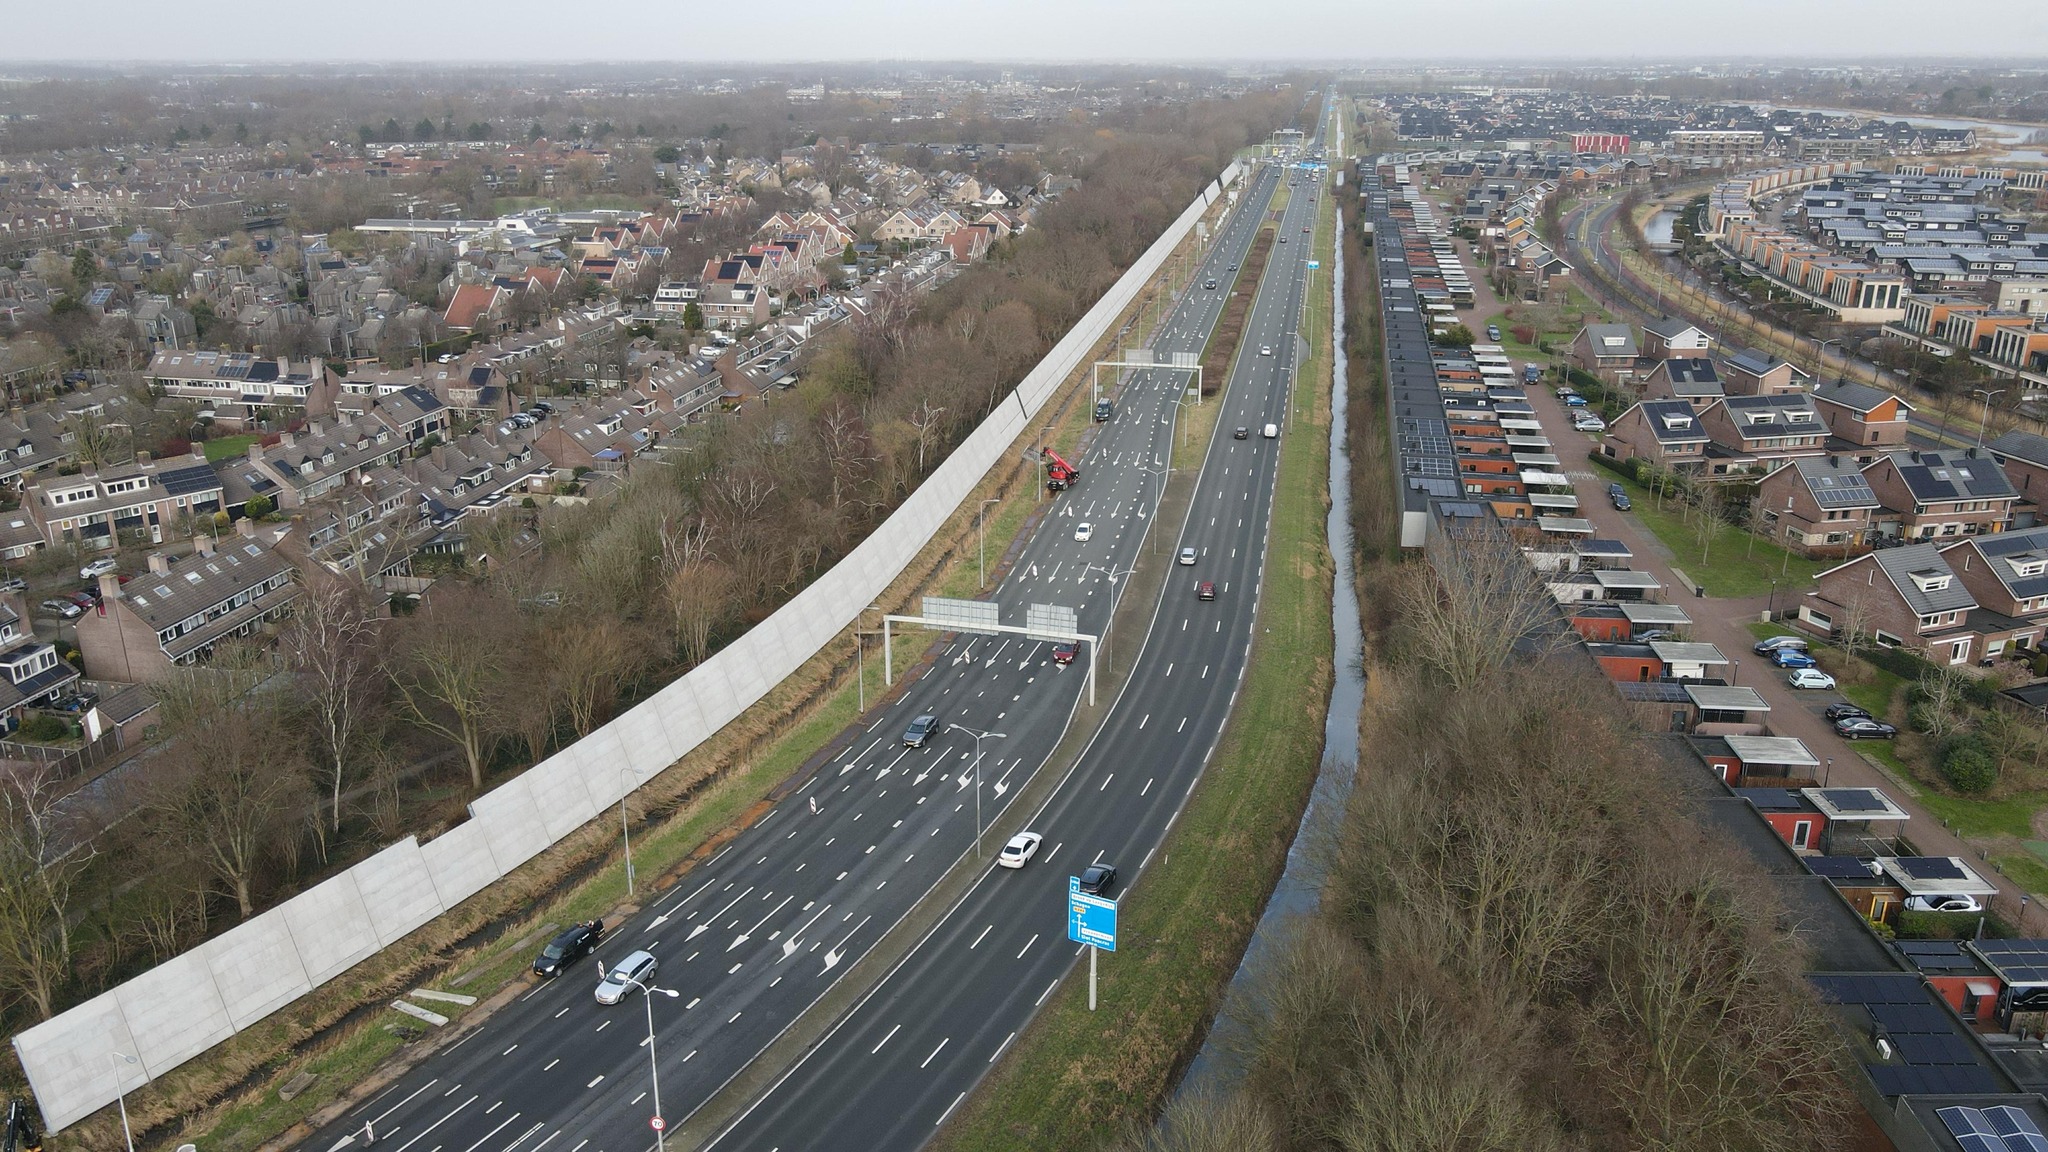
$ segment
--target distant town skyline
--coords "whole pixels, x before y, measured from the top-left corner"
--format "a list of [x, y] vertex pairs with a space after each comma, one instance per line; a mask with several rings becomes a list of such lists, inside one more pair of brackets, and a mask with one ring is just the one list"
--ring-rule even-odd
[[111, 0], [91, 6], [21, 4], [12, 13], [0, 63], [71, 62], [562, 61], [666, 61], [749, 65], [871, 60], [1209, 63], [1464, 58], [1494, 62], [1580, 60], [1697, 59], [1989, 58], [2048, 57], [2048, 21], [1935, 19], [1924, 5], [1903, 0], [1723, 1], [1704, 19], [1698, 6], [1666, 0], [1468, 0], [1454, 8], [1376, 0], [1272, 0], [1251, 6], [1235, 0], [1042, 0], [1029, 6], [974, 0], [800, 0], [773, 8], [628, 0], [581, 10], [527, 0], [366, 0], [335, 10], [236, 0], [211, 0], [174, 10], [136, 0]]

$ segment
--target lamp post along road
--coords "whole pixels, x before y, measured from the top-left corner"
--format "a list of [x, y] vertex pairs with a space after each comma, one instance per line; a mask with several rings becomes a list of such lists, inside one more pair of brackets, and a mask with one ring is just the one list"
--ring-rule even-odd
[[975, 755], [973, 764], [976, 810], [976, 853], [979, 858], [983, 852], [982, 841], [981, 770], [982, 754], [981, 743], [984, 738], [1007, 738], [1005, 733], [980, 731], [954, 723], [949, 723], [948, 728], [958, 730], [968, 734], [975, 740]]
[[1100, 643], [1102, 662], [1105, 671], [1113, 671], [1110, 656], [1109, 640], [1119, 597], [1118, 581], [1134, 573], [1135, 567], [1118, 570], [1090, 564], [1086, 564], [1083, 571], [1095, 571], [1103, 573], [1110, 585], [1110, 608], [1109, 617], [1104, 626]]
[[[656, 1040], [652, 1011], [652, 996], [658, 993], [674, 999], [682, 995], [678, 991], [647, 984], [630, 977], [619, 977], [626, 983], [641, 990], [646, 1006], [648, 1033], [647, 1046], [649, 1051], [653, 1109], [653, 1118], [664, 1122], [655, 1126], [658, 1152], [665, 1152], [664, 1130], [666, 1126], [661, 1110], [656, 1049]], [[606, 975], [601, 964], [598, 970], [601, 978]], [[613, 975], [618, 975], [615, 969]]]
[[1992, 399], [2003, 394], [2006, 389], [1973, 389], [1972, 395], [1979, 397], [1983, 403], [1980, 418], [1980, 429], [1976, 447], [1982, 448], [1988, 422], [1988, 413], [1989, 405]]
[[977, 511], [978, 547], [978, 587], [986, 589], [985, 554], [985, 510], [988, 505], [1002, 503], [999, 498], [983, 499]]
[[132, 1132], [125, 1108], [125, 1087], [119, 1061], [133, 1066], [139, 1063], [136, 1057], [117, 1051], [108, 1051], [108, 1057], [114, 1068], [119, 1106], [119, 1111], [127, 1152], [134, 1152]]

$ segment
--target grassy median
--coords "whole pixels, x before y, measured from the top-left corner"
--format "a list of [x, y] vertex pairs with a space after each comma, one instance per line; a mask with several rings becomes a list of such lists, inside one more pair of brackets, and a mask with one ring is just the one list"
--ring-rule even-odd
[[1088, 1012], [1086, 978], [1067, 979], [981, 1087], [943, 1129], [934, 1147], [943, 1151], [1091, 1147], [1154, 1115], [1199, 1046], [1283, 866], [1320, 761], [1323, 723], [1333, 671], [1330, 608], [1333, 572], [1326, 536], [1330, 358], [1329, 259], [1334, 232], [1334, 197], [1324, 196], [1315, 240], [1325, 268], [1312, 279], [1304, 331], [1314, 342], [1292, 396], [1293, 431], [1284, 438], [1256, 643], [1240, 700], [1216, 754], [1151, 866], [1120, 910], [1121, 951], [1101, 960], [1100, 1011]]

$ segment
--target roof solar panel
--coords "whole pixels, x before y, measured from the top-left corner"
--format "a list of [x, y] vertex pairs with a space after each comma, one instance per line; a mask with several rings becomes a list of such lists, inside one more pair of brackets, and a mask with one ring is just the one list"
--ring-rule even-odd
[[1926, 1004], [1928, 994], [1919, 976], [1902, 974], [1851, 974], [1817, 975], [1810, 977], [1810, 981], [1827, 1001], [1840, 1004]]
[[2012, 1152], [2048, 1152], [2048, 1138], [2024, 1111], [2012, 1105], [1998, 1105], [1983, 1110], [1984, 1116], [1990, 1127], [2002, 1138], [2005, 1145]]
[[1842, 812], [1888, 811], [1888, 805], [1871, 789], [1825, 789], [1820, 793], [1833, 807]]
[[1978, 1063], [1975, 1052], [1967, 1041], [1955, 1035], [1916, 1034], [1889, 1037], [1899, 1055], [1908, 1065], [1973, 1065]]
[[1904, 857], [1897, 860], [1897, 867], [1911, 877], [1922, 880], [1963, 880], [1966, 873], [1953, 861], [1944, 857]]
[[[1983, 1066], [1866, 1064], [1866, 1070], [1878, 1092], [1887, 1097], [1932, 1094], [1992, 1094], [2003, 1090], [1996, 1076]], [[2003, 1152], [1999, 1147], [1988, 1147], [1984, 1152]]]
[[1927, 1002], [1923, 996], [1920, 1003], [1873, 1003], [1864, 1005], [1874, 1020], [1889, 1034], [1896, 1036], [1911, 1034], [1949, 1034], [1952, 1030], [1950, 1020], [1942, 1010]]
[[219, 479], [211, 467], [204, 465], [194, 465], [188, 467], [166, 470], [160, 473], [159, 481], [172, 496], [186, 495], [219, 487]]

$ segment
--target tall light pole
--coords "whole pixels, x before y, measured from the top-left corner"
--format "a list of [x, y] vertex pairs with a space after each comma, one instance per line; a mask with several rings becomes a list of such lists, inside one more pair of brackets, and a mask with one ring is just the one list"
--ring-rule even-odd
[[1151, 532], [1153, 553], [1156, 557], [1158, 538], [1161, 533], [1158, 521], [1163, 503], [1163, 486], [1172, 469], [1170, 464], [1163, 464], [1156, 466], [1139, 469], [1144, 473], [1158, 476], [1155, 491], [1154, 523]]
[[[665, 1152], [665, 1120], [661, 1114], [658, 1077], [658, 1061], [656, 1057], [656, 1040], [652, 1011], [652, 996], [657, 993], [673, 998], [681, 996], [679, 991], [650, 985], [633, 978], [619, 975], [615, 969], [611, 976], [641, 990], [646, 1004], [648, 1032], [647, 1046], [649, 1051], [654, 1118], [662, 1123], [655, 1127], [658, 1151]], [[599, 972], [601, 978], [605, 977], [604, 969], [600, 963]]]
[[[1817, 351], [1816, 384], [1825, 370], [1826, 349], [1831, 345], [1837, 346], [1838, 350], [1843, 348], [1838, 338], [1818, 341]], [[1842, 356], [1845, 371], [1838, 373], [1838, 379], [1846, 377], [1846, 352], [1837, 352]]]
[[864, 654], [865, 650], [864, 638], [860, 630], [860, 616], [869, 611], [882, 611], [878, 605], [871, 604], [858, 615], [854, 627], [857, 649], [857, 675], [859, 702], [859, 714], [865, 716]]
[[[620, 800], [620, 807], [622, 838], [627, 895], [630, 900], [634, 890], [634, 869], [631, 851], [627, 802], [632, 788], [628, 787], [622, 793]], [[637, 777], [638, 773], [635, 769], [623, 767], [619, 770], [622, 781], [630, 775]]]
[[1109, 640], [1119, 596], [1118, 581], [1134, 573], [1135, 567], [1119, 570], [1084, 563], [1084, 571], [1092, 570], [1103, 573], [1110, 584], [1110, 606], [1109, 617], [1103, 629], [1103, 638], [1100, 643], [1103, 667], [1107, 671], [1113, 671], [1109, 655]]
[[985, 564], [985, 510], [988, 505], [1001, 503], [1000, 498], [989, 498], [982, 500], [977, 510], [978, 546], [978, 587], [985, 589], [986, 585]]
[[975, 840], [977, 856], [981, 856], [982, 850], [981, 765], [982, 757], [981, 741], [986, 738], [1007, 738], [1005, 733], [980, 731], [954, 723], [949, 723], [947, 728], [958, 730], [968, 734], [975, 740], [975, 756], [973, 765], [976, 808], [976, 836]]
[[1980, 417], [1980, 430], [1977, 442], [1977, 447], [1982, 449], [1988, 418], [1988, 410], [1990, 401], [2003, 393], [2006, 389], [1987, 390], [1983, 389], [1974, 389], [1971, 394], [1979, 397], [1984, 401]]
[[120, 1051], [108, 1051], [108, 1057], [114, 1069], [119, 1105], [119, 1109], [127, 1152], [135, 1152], [129, 1120], [125, 1108], [125, 1088], [119, 1060], [133, 1066], [139, 1063], [136, 1057]]

